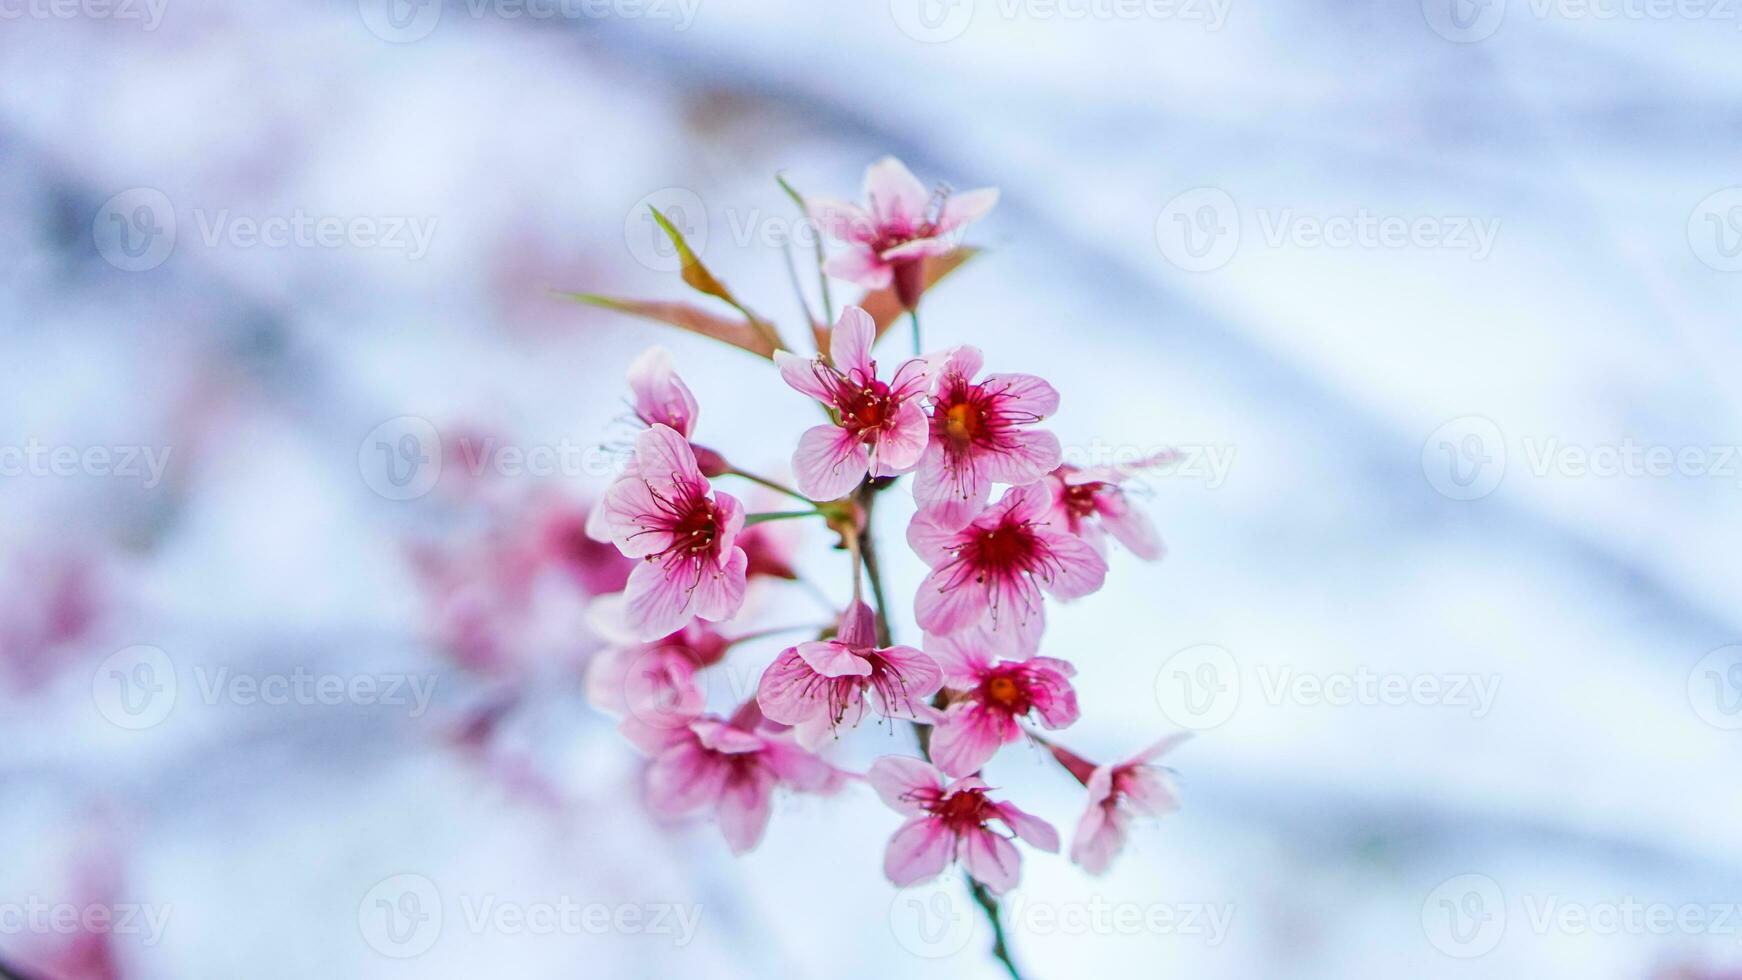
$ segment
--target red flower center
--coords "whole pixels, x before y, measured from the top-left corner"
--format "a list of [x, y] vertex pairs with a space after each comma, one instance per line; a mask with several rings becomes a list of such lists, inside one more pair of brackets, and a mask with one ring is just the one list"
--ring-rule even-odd
[[1096, 495], [1107, 487], [1105, 483], [1096, 482], [1069, 486], [1064, 489], [1063, 501], [1073, 518], [1080, 519], [1093, 516], [1096, 511]]
[[873, 378], [861, 384], [854, 384], [850, 378], [841, 378], [837, 384], [836, 407], [840, 414], [842, 427], [854, 433], [883, 428], [893, 423], [896, 406], [887, 383]]
[[1014, 670], [996, 672], [982, 683], [980, 693], [983, 702], [1007, 712], [1012, 715], [1025, 715], [1032, 706], [1025, 687]]
[[1026, 524], [1006, 520], [994, 528], [979, 533], [965, 546], [963, 557], [971, 565], [983, 571], [999, 573], [1012, 573], [1032, 570], [1037, 567], [1044, 556], [1044, 546]]
[[953, 829], [961, 830], [982, 826], [991, 814], [989, 802], [982, 791], [977, 789], [954, 791], [930, 807], [930, 812]]
[[717, 538], [719, 521], [717, 509], [712, 501], [704, 497], [698, 497], [691, 500], [672, 524], [673, 542], [663, 555], [694, 556], [712, 553]]

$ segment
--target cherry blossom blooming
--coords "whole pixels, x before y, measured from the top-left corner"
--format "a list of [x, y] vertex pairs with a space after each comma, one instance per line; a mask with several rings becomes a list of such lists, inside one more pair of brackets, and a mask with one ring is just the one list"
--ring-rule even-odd
[[640, 422], [648, 426], [665, 425], [687, 439], [692, 436], [699, 411], [696, 400], [688, 387], [675, 372], [670, 353], [660, 346], [648, 349], [633, 362], [628, 373], [629, 386], [633, 396], [633, 410]]
[[1076, 694], [1069, 680], [1076, 672], [1071, 663], [1051, 657], [1031, 657], [1020, 660], [996, 660], [984, 635], [968, 633], [954, 636], [928, 638], [927, 648], [944, 672], [944, 684], [951, 692], [950, 703], [937, 721], [931, 740], [932, 760], [946, 773], [959, 777], [975, 773], [1004, 745], [1021, 739], [1023, 732], [1019, 721], [1032, 717], [1047, 729], [1059, 729], [1076, 722], [1079, 712]]
[[731, 495], [713, 490], [698, 468], [692, 448], [675, 430], [657, 423], [637, 436], [633, 470], [611, 486], [604, 501], [605, 520], [615, 544], [626, 555], [640, 560], [628, 580], [626, 591], [628, 620], [642, 639], [654, 639], [677, 631], [692, 615], [715, 622], [733, 616], [744, 600], [748, 556], [734, 542], [745, 521], [741, 505]]
[[1087, 541], [1102, 553], [1107, 553], [1106, 539], [1109, 535], [1141, 559], [1154, 560], [1162, 556], [1163, 548], [1159, 535], [1147, 514], [1132, 505], [1123, 485], [1137, 470], [1172, 457], [1164, 454], [1144, 463], [1126, 467], [1111, 466], [1080, 468], [1065, 463], [1047, 475], [1047, 482], [1053, 496], [1051, 520]]
[[825, 234], [850, 246], [825, 262], [824, 272], [872, 290], [894, 285], [904, 307], [912, 309], [924, 287], [923, 264], [926, 257], [948, 253], [957, 246], [946, 238], [987, 213], [997, 204], [999, 192], [991, 188], [955, 193], [941, 191], [933, 196], [900, 160], [886, 156], [867, 168], [864, 181], [865, 208], [832, 198], [808, 196], [805, 209]]
[[1062, 450], [1056, 435], [1029, 427], [1056, 412], [1060, 397], [1048, 382], [1029, 374], [990, 373], [978, 382], [973, 380], [983, 366], [981, 350], [965, 345], [951, 352], [939, 370], [930, 418], [930, 436], [915, 476], [914, 497], [920, 508], [934, 520], [950, 527], [961, 527], [989, 500], [992, 483], [1023, 485], [1039, 480], [1061, 464]]
[[876, 338], [876, 324], [864, 310], [850, 305], [843, 311], [831, 334], [829, 362], [777, 350], [775, 358], [786, 384], [826, 405], [834, 422], [806, 430], [791, 461], [800, 492], [816, 500], [834, 500], [856, 487], [866, 475], [884, 477], [908, 472], [917, 466], [928, 441], [928, 421], [919, 399], [929, 392], [933, 370], [929, 361], [919, 357], [902, 362], [888, 381], [879, 380], [871, 350]]
[[650, 642], [638, 642], [621, 630], [626, 625], [620, 603], [596, 603], [593, 620], [597, 629], [617, 642], [596, 655], [589, 664], [586, 683], [588, 699], [600, 710], [655, 727], [677, 727], [704, 713], [705, 695], [697, 679], [701, 671], [722, 661], [729, 644], [726, 638], [698, 620], [669, 635]]
[[1060, 845], [1057, 831], [1048, 823], [1008, 803], [995, 802], [986, 796], [989, 786], [975, 776], [945, 784], [943, 775], [933, 766], [914, 758], [887, 756], [874, 762], [866, 778], [886, 804], [909, 817], [892, 835], [885, 852], [884, 870], [891, 883], [904, 887], [933, 878], [954, 861], [960, 861], [968, 873], [996, 895], [1012, 889], [1020, 880], [1021, 856], [1006, 834], [991, 828], [994, 820], [1018, 839], [1044, 851], [1056, 853]]
[[914, 720], [926, 717], [925, 703], [941, 686], [942, 674], [929, 655], [906, 646], [877, 647], [871, 608], [857, 601], [843, 616], [836, 636], [829, 640], [804, 643], [785, 649], [764, 672], [758, 685], [757, 699], [766, 718], [795, 727], [801, 745], [815, 746], [838, 727], [856, 727], [864, 713], [867, 695], [874, 711], [885, 717]]
[[1029, 654], [1036, 650], [1044, 624], [1043, 591], [1063, 600], [1081, 597], [1101, 588], [1107, 569], [1106, 561], [1092, 546], [1047, 520], [1052, 497], [1043, 482], [1008, 489], [1000, 500], [958, 530], [925, 513], [919, 514], [908, 528], [908, 542], [932, 570], [919, 587], [914, 612], [920, 627], [931, 634], [946, 635], [981, 626], [1007, 649]]
[[1151, 763], [1191, 737], [1189, 732], [1169, 735], [1129, 759], [1116, 764], [1095, 766], [1058, 745], [1047, 745], [1054, 757], [1088, 789], [1088, 805], [1078, 824], [1070, 849], [1070, 859], [1092, 874], [1102, 874], [1123, 847], [1132, 816], [1157, 818], [1176, 812], [1181, 804], [1171, 771]]
[[761, 840], [768, 824], [773, 791], [780, 785], [807, 792], [833, 792], [841, 783], [841, 774], [818, 756], [796, 745], [790, 733], [759, 728], [760, 716], [752, 700], [729, 721], [713, 717], [701, 717], [672, 732], [647, 771], [648, 802], [656, 812], [673, 817], [709, 809], [733, 853], [747, 852]]

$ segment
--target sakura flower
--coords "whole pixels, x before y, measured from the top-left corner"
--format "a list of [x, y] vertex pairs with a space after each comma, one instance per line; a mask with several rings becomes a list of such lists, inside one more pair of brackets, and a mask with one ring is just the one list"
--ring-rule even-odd
[[783, 378], [793, 389], [816, 399], [828, 407], [835, 422], [810, 428], [801, 439], [792, 462], [799, 490], [814, 500], [833, 500], [851, 491], [869, 473], [872, 477], [893, 476], [910, 471], [918, 464], [927, 442], [928, 422], [919, 399], [929, 391], [933, 369], [927, 360], [915, 357], [902, 363], [888, 382], [879, 380], [871, 350], [876, 338], [875, 322], [864, 310], [850, 305], [843, 311], [830, 336], [830, 364], [818, 357], [806, 358], [782, 350], [774, 353]]
[[692, 435], [699, 411], [697, 403], [691, 391], [674, 370], [670, 353], [663, 348], [653, 347], [644, 352], [631, 365], [628, 375], [635, 415], [645, 426], [665, 425], [687, 439]]
[[654, 727], [678, 728], [702, 714], [706, 698], [697, 677], [701, 670], [722, 661], [729, 644], [723, 636], [696, 620], [671, 634], [650, 642], [636, 642], [618, 632], [624, 614], [621, 603], [607, 598], [594, 605], [593, 623], [603, 634], [622, 640], [596, 655], [589, 664], [585, 688], [590, 702], [600, 710]]
[[871, 609], [858, 601], [843, 616], [835, 639], [804, 643], [785, 649], [763, 673], [756, 696], [764, 714], [773, 721], [795, 726], [800, 744], [815, 747], [827, 733], [844, 723], [855, 727], [863, 716], [867, 693], [877, 714], [890, 718], [920, 719], [927, 710], [924, 703], [941, 687], [942, 675], [932, 658], [916, 649], [903, 646], [877, 647]]
[[932, 760], [946, 773], [960, 777], [977, 772], [1003, 745], [1019, 740], [1023, 734], [1020, 720], [1032, 717], [1049, 730], [1070, 726], [1079, 714], [1075, 691], [1069, 680], [1076, 671], [1067, 661], [1044, 657], [1000, 661], [991, 656], [984, 636], [970, 634], [928, 639], [927, 646], [944, 672], [944, 684], [952, 691], [950, 704], [937, 721], [931, 739]]
[[1100, 589], [1108, 569], [1105, 560], [1094, 548], [1047, 520], [1052, 497], [1043, 483], [1007, 489], [1001, 499], [958, 530], [922, 512], [908, 527], [908, 542], [932, 570], [919, 587], [915, 609], [916, 620], [925, 631], [942, 636], [980, 626], [1010, 649], [1029, 654], [1036, 650], [1044, 623], [1043, 590], [1061, 599], [1073, 599]]
[[1068, 464], [1062, 465], [1046, 477], [1052, 496], [1051, 520], [1087, 541], [1105, 555], [1107, 535], [1111, 536], [1140, 558], [1154, 560], [1162, 556], [1163, 547], [1156, 529], [1147, 515], [1132, 505], [1122, 484], [1139, 468], [1172, 457], [1166, 454], [1134, 467], [1103, 467], [1079, 468]]
[[1180, 800], [1170, 771], [1150, 764], [1189, 738], [1191, 733], [1177, 733], [1163, 739], [1137, 755], [1119, 764], [1095, 766], [1060, 746], [1048, 745], [1054, 756], [1088, 789], [1088, 804], [1076, 830], [1070, 852], [1071, 860], [1093, 874], [1102, 874], [1123, 847], [1131, 816], [1161, 817], [1179, 810]]
[[987, 785], [975, 776], [945, 785], [941, 772], [919, 759], [890, 756], [876, 760], [866, 778], [886, 804], [909, 817], [888, 842], [884, 865], [886, 875], [895, 886], [908, 886], [934, 877], [956, 859], [964, 865], [966, 872], [996, 894], [1003, 894], [1019, 882], [1021, 857], [1007, 835], [991, 829], [990, 822], [997, 821], [1016, 837], [1047, 852], [1057, 853], [1059, 842], [1057, 831], [1048, 823], [1008, 803], [995, 802], [986, 797]]
[[945, 238], [988, 213], [998, 200], [998, 190], [989, 188], [957, 193], [941, 191], [935, 196], [898, 160], [886, 156], [866, 169], [864, 189], [869, 209], [834, 199], [815, 197], [806, 199], [806, 210], [824, 233], [850, 246], [828, 260], [823, 271], [869, 289], [882, 289], [894, 283], [900, 302], [911, 310], [924, 287], [923, 264], [926, 257], [951, 252], [956, 245]]
[[974, 382], [984, 362], [979, 348], [964, 345], [951, 352], [939, 372], [930, 419], [930, 434], [914, 481], [914, 496], [921, 509], [951, 527], [960, 527], [989, 499], [992, 482], [1022, 485], [1037, 481], [1060, 464], [1063, 452], [1055, 434], [1027, 428], [1057, 411], [1060, 396], [1048, 382], [1029, 374], [994, 373]]
[[770, 817], [770, 804], [774, 788], [784, 784], [801, 791], [831, 792], [841, 784], [842, 774], [815, 755], [794, 744], [790, 733], [759, 729], [760, 716], [752, 700], [730, 722], [714, 717], [699, 718], [670, 734], [647, 771], [648, 802], [655, 811], [671, 817], [709, 809], [734, 853], [742, 854], [761, 840]]
[[612, 540], [627, 557], [641, 559], [627, 581], [626, 592], [628, 620], [641, 639], [650, 640], [673, 633], [694, 616], [715, 622], [733, 616], [742, 604], [746, 585], [747, 556], [735, 541], [745, 522], [742, 506], [729, 494], [713, 491], [698, 467], [690, 446], [676, 430], [656, 423], [637, 437], [632, 470], [609, 488], [602, 508]]

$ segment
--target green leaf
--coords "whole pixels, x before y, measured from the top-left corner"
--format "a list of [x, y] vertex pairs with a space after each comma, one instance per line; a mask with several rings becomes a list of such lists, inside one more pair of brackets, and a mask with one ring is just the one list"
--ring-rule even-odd
[[733, 295], [730, 290], [711, 273], [691, 248], [682, 234], [657, 208], [650, 205], [649, 209], [660, 228], [665, 232], [677, 250], [681, 266], [681, 277], [685, 283], [700, 292], [721, 299], [742, 313], [753, 328], [762, 333], [765, 339], [776, 348], [783, 346], [777, 331], [772, 323], [757, 316]]
[[763, 331], [759, 330], [749, 320], [732, 320], [682, 302], [635, 300], [581, 292], [557, 292], [557, 296], [590, 305], [661, 322], [690, 332], [729, 344], [771, 360], [776, 346]]

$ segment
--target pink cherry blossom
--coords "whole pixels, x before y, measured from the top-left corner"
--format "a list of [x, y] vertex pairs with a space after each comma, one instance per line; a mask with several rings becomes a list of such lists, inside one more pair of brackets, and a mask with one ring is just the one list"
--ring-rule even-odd
[[1147, 514], [1133, 506], [1123, 485], [1138, 469], [1172, 458], [1172, 454], [1163, 454], [1129, 468], [1115, 466], [1080, 468], [1065, 463], [1048, 475], [1047, 482], [1053, 496], [1051, 520], [1087, 541], [1102, 553], [1106, 554], [1106, 539], [1109, 534], [1137, 556], [1146, 560], [1159, 559], [1164, 550], [1157, 531]]
[[913, 358], [902, 363], [888, 382], [878, 379], [871, 351], [877, 335], [874, 321], [864, 310], [850, 305], [843, 311], [830, 336], [830, 363], [781, 351], [774, 353], [783, 378], [792, 388], [827, 405], [835, 422], [811, 428], [802, 436], [792, 462], [799, 490], [814, 500], [832, 500], [849, 493], [868, 473], [874, 477], [893, 476], [910, 471], [918, 464], [927, 442], [928, 422], [919, 400], [929, 391], [933, 370], [927, 359]]
[[1053, 433], [1027, 428], [1057, 411], [1060, 396], [1047, 381], [1028, 374], [990, 374], [975, 383], [984, 359], [978, 348], [964, 345], [951, 352], [939, 371], [930, 418], [930, 434], [915, 477], [914, 496], [922, 511], [948, 526], [959, 527], [987, 502], [993, 482], [1020, 485], [1038, 481], [1061, 463], [1061, 445]]
[[829, 258], [823, 271], [869, 289], [882, 289], [894, 283], [903, 306], [912, 308], [923, 289], [923, 263], [926, 257], [948, 253], [956, 247], [947, 237], [988, 213], [998, 201], [998, 190], [989, 188], [957, 193], [941, 191], [934, 196], [897, 158], [885, 157], [868, 167], [863, 186], [869, 209], [830, 198], [813, 197], [806, 200], [807, 212], [825, 234], [847, 244], [850, 248]]
[[626, 591], [628, 621], [641, 639], [650, 640], [675, 632], [693, 616], [715, 622], [733, 616], [743, 603], [748, 558], [735, 541], [745, 518], [739, 501], [724, 492], [714, 492], [698, 468], [691, 446], [674, 429], [657, 423], [637, 436], [633, 468], [608, 489], [603, 508], [612, 540], [625, 555], [640, 560], [628, 579]]
[[1102, 587], [1107, 568], [1105, 559], [1089, 545], [1046, 519], [1052, 498], [1044, 482], [1008, 489], [1000, 500], [958, 530], [922, 512], [908, 528], [908, 542], [932, 570], [919, 587], [914, 613], [920, 626], [929, 633], [947, 635], [975, 627], [984, 628], [1007, 649], [1030, 654], [1036, 649], [1044, 623], [1043, 590], [1062, 600], [1084, 596]]
[[1012, 835], [1044, 851], [1056, 853], [1060, 844], [1057, 831], [1048, 823], [1008, 803], [995, 802], [986, 797], [987, 785], [976, 777], [962, 778], [946, 786], [941, 772], [919, 759], [891, 756], [878, 759], [867, 772], [867, 779], [887, 805], [910, 817], [889, 840], [885, 855], [885, 873], [892, 883], [903, 887], [930, 879], [943, 871], [953, 860], [959, 860], [970, 875], [996, 894], [1002, 894], [1019, 882], [1021, 857], [1007, 835], [991, 829], [992, 820], [1001, 823]]
[[618, 631], [622, 604], [603, 600], [595, 605], [594, 627], [607, 636], [622, 640], [597, 654], [588, 665], [586, 688], [590, 702], [602, 711], [654, 727], [673, 728], [683, 726], [703, 713], [706, 698], [697, 677], [700, 671], [722, 661], [729, 644], [726, 638], [697, 620], [674, 633], [650, 642], [636, 642]]
[[1177, 811], [1181, 802], [1170, 770], [1150, 764], [1189, 738], [1191, 733], [1177, 733], [1163, 739], [1129, 759], [1118, 764], [1094, 766], [1060, 746], [1048, 746], [1054, 754], [1088, 789], [1088, 805], [1076, 829], [1070, 852], [1071, 860], [1093, 874], [1102, 874], [1123, 847], [1132, 815], [1157, 818]]
[[997, 660], [989, 651], [989, 643], [983, 635], [971, 632], [949, 637], [928, 637], [927, 647], [944, 672], [944, 684], [952, 692], [949, 705], [937, 721], [931, 740], [932, 759], [946, 773], [959, 777], [976, 773], [1003, 745], [1019, 740], [1023, 734], [1020, 720], [1032, 717], [1049, 730], [1072, 725], [1079, 713], [1075, 692], [1069, 680], [1076, 671], [1066, 660], [1035, 656], [1019, 660]]
[[655, 757], [647, 773], [648, 802], [655, 811], [668, 816], [678, 816], [709, 809], [734, 853], [747, 852], [761, 840], [768, 824], [773, 790], [781, 785], [808, 792], [831, 792], [841, 784], [843, 775], [820, 758], [795, 744], [791, 734], [759, 728], [760, 717], [753, 700], [729, 722], [710, 715], [673, 731]]
[[645, 425], [665, 425], [687, 439], [692, 436], [699, 411], [697, 403], [691, 391], [674, 370], [670, 353], [663, 348], [654, 347], [645, 351], [631, 365], [628, 375], [635, 415]]
[[815, 747], [825, 735], [843, 724], [854, 728], [863, 716], [867, 693], [876, 712], [887, 718], [918, 719], [927, 716], [926, 701], [940, 688], [943, 676], [930, 656], [906, 646], [877, 647], [871, 609], [858, 601], [843, 616], [835, 639], [804, 643], [785, 649], [763, 673], [756, 696], [764, 714], [773, 721], [795, 726], [800, 743]]

